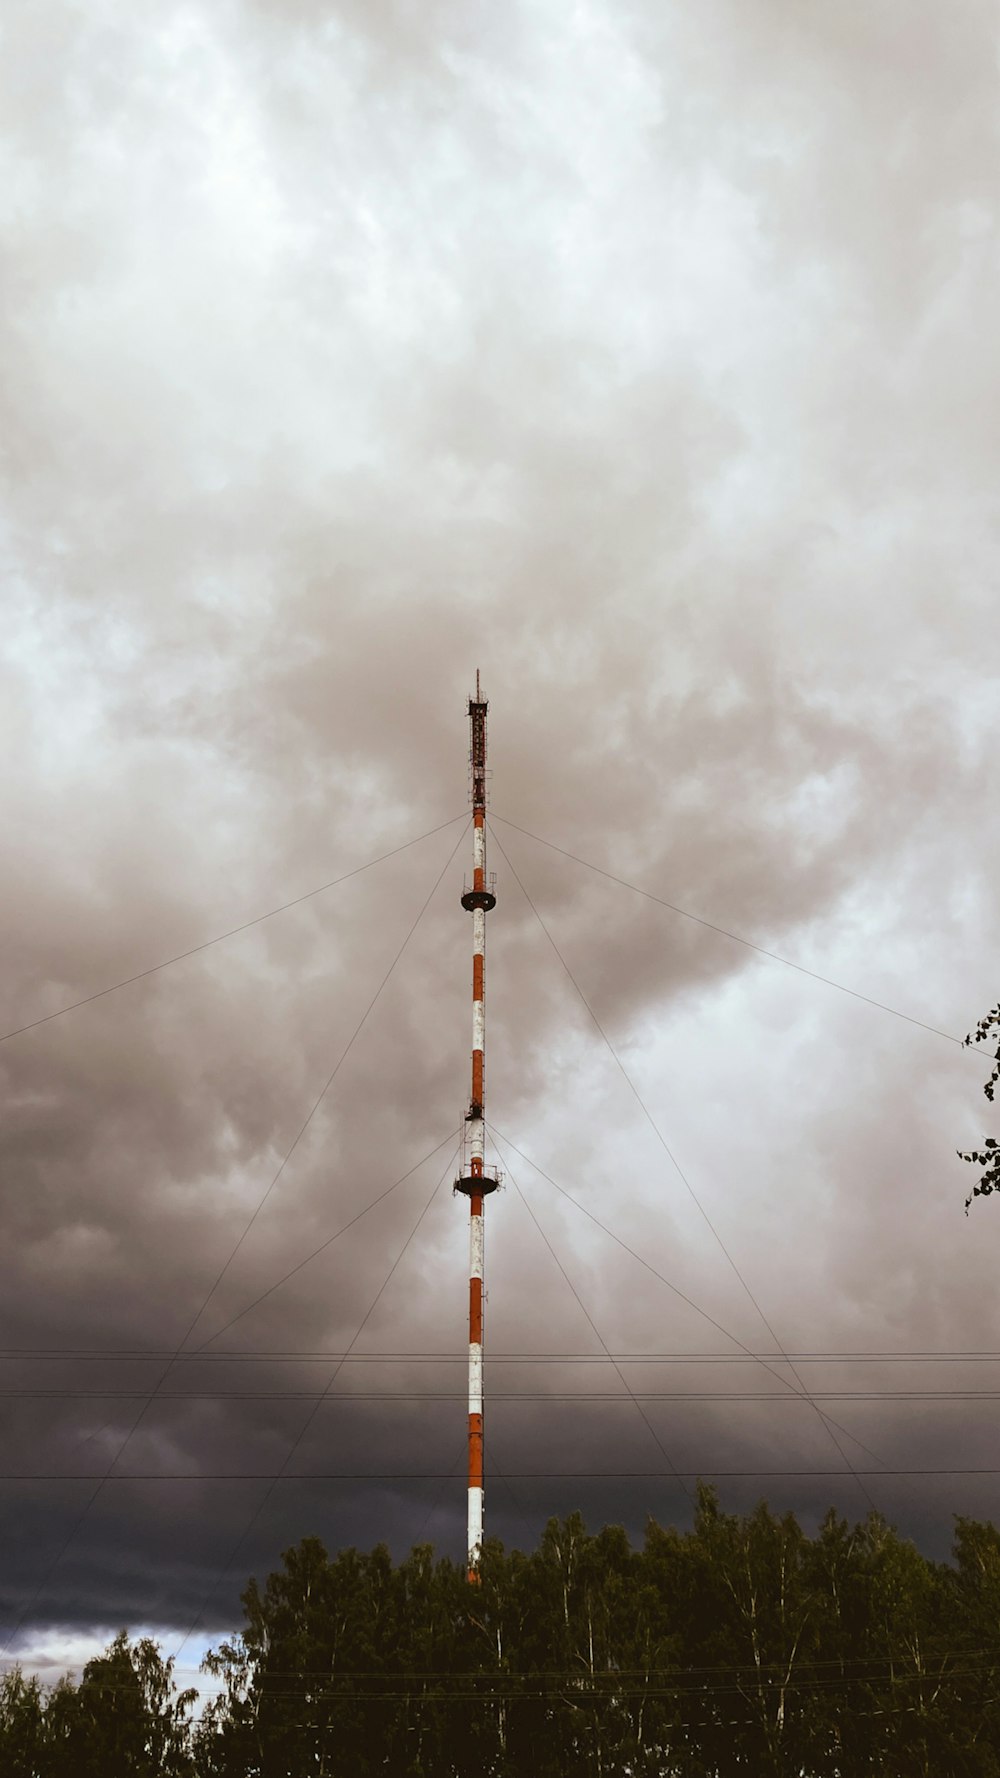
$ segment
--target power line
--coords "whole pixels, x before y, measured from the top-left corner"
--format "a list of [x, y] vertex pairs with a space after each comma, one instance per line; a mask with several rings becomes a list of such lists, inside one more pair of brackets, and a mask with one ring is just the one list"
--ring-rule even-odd
[[[176, 1364], [317, 1364], [344, 1359], [352, 1364], [467, 1364], [464, 1354], [452, 1352], [350, 1352], [283, 1349], [175, 1352], [160, 1349], [10, 1348], [0, 1352], [0, 1362], [147, 1363], [173, 1356]], [[610, 1361], [632, 1364], [729, 1366], [747, 1364], [764, 1365], [777, 1355], [743, 1346], [733, 1353], [622, 1352], [605, 1355], [593, 1352], [530, 1352], [492, 1353], [487, 1362], [492, 1365], [602, 1365]], [[788, 1356], [797, 1364], [839, 1365], [844, 1364], [1000, 1364], [1000, 1352], [894, 1352], [790, 1352]], [[711, 1317], [594, 1216], [506, 1136], [500, 1138], [571, 1203], [708, 1321]], [[728, 1339], [736, 1340], [723, 1326], [712, 1322]]]
[[338, 885], [398, 855], [467, 817], [458, 815], [422, 834], [317, 887], [160, 962], [52, 1012], [0, 1034], [0, 1044], [136, 983], [173, 965], [207, 950], [313, 898]]
[[[457, 1671], [453, 1668], [351, 1668], [267, 1667], [261, 1676], [270, 1679], [324, 1680], [330, 1683], [385, 1680], [396, 1683], [453, 1680], [456, 1685], [516, 1681], [573, 1680], [615, 1686], [618, 1679], [647, 1677], [674, 1683], [682, 1690], [684, 1681], [694, 1681], [697, 1693], [732, 1689], [723, 1679], [729, 1674], [737, 1683], [762, 1678], [765, 1685], [783, 1686], [788, 1663], [763, 1660], [738, 1663], [690, 1664], [653, 1662], [647, 1667], [618, 1666], [595, 1674], [582, 1673], [579, 1665], [569, 1668], [489, 1669]], [[914, 1683], [929, 1678], [926, 1664], [907, 1672], [874, 1672], [915, 1658], [912, 1646], [853, 1656], [814, 1658], [796, 1655], [794, 1673], [798, 1684], [837, 1685], [842, 1679], [849, 1684]], [[997, 1655], [988, 1648], [943, 1648], [934, 1646], [933, 1661], [962, 1660], [963, 1666], [948, 1669], [946, 1677], [959, 1678], [997, 1670]], [[102, 1680], [80, 1682], [76, 1690], [126, 1691], [134, 1695], [134, 1684]], [[189, 1688], [210, 1695], [224, 1695], [224, 1687], [215, 1684]], [[284, 1687], [268, 1696], [299, 1696], [298, 1690]], [[870, 1669], [860, 1675], [842, 1671], [856, 1667]]]
[[[464, 1707], [471, 1703], [494, 1705], [500, 1702], [542, 1700], [550, 1703], [558, 1701], [565, 1706], [607, 1701], [608, 1693], [580, 1691], [578, 1682], [570, 1699], [553, 1697], [552, 1692], [495, 1691], [486, 1696], [479, 1692], [463, 1694], [453, 1692], [439, 1693], [427, 1689], [402, 1693], [375, 1692], [346, 1694], [343, 1702], [406, 1702], [411, 1709], [441, 1708], [442, 1703], [454, 1703]], [[716, 1714], [703, 1718], [672, 1717], [668, 1726], [671, 1732], [705, 1727], [714, 1730], [731, 1727], [760, 1728], [760, 1717], [729, 1718]], [[296, 1721], [281, 1717], [281, 1730], [299, 1729], [326, 1737], [343, 1732], [336, 1722], [317, 1722], [316, 1713], [331, 1709], [337, 1701], [325, 1695], [315, 1699], [315, 1713], [310, 1719]], [[925, 1709], [922, 1703], [852, 1711], [852, 1719], [869, 1720], [903, 1714], [919, 1715]], [[643, 1687], [613, 1694], [626, 1698], [673, 1700], [676, 1694], [671, 1690], [659, 1692]], [[979, 1702], [980, 1712], [997, 1701], [995, 1694]], [[745, 1696], [743, 1688], [728, 1689]], [[307, 1694], [293, 1694], [298, 1699], [305, 1699]], [[268, 1691], [267, 1697], [283, 1696]], [[789, 1721], [794, 1724], [796, 1719], [789, 1712]]]
[[[358, 1702], [404, 1701], [413, 1709], [439, 1709], [444, 1701], [465, 1707], [472, 1703], [495, 1705], [500, 1702], [539, 1699], [549, 1703], [558, 1702], [568, 1707], [607, 1701], [607, 1693], [586, 1693], [575, 1688], [570, 1698], [554, 1698], [552, 1693], [494, 1692], [487, 1698], [480, 1693], [461, 1694], [455, 1693], [440, 1694], [426, 1690], [396, 1694], [382, 1692], [351, 1694], [348, 1702], [356, 1698]], [[760, 1729], [760, 1713], [752, 1717], [732, 1718], [715, 1714], [703, 1718], [672, 1717], [668, 1726], [671, 1733], [704, 1727], [714, 1730], [731, 1727]], [[343, 1732], [336, 1722], [318, 1723], [316, 1713], [330, 1708], [335, 1700], [317, 1699], [314, 1714], [310, 1719], [295, 1721], [281, 1718], [282, 1730], [301, 1729], [326, 1738]], [[852, 1710], [853, 1720], [873, 1720], [901, 1714], [920, 1715], [926, 1707], [921, 1703], [880, 1707], [870, 1710]], [[628, 1698], [673, 1700], [673, 1691], [655, 1692], [643, 1687], [620, 1694]], [[998, 1700], [996, 1694], [979, 1701], [981, 1713]], [[788, 1721], [794, 1725], [796, 1720], [789, 1712]]]
[[[582, 1673], [579, 1665], [569, 1668], [483, 1669], [457, 1672], [454, 1668], [355, 1668], [266, 1667], [266, 1679], [325, 1680], [330, 1683], [385, 1680], [401, 1685], [404, 1681], [453, 1680], [455, 1684], [502, 1681], [583, 1680], [586, 1684], [603, 1680], [613, 1687], [618, 1679], [646, 1677], [683, 1684], [686, 1680], [696, 1681], [696, 1692], [731, 1689], [722, 1681], [730, 1675], [738, 1682], [763, 1677], [765, 1684], [782, 1684], [788, 1662], [760, 1660], [706, 1664], [652, 1662], [649, 1666], [633, 1667], [618, 1666], [593, 1675]], [[874, 1672], [879, 1667], [891, 1668], [897, 1663], [914, 1660], [913, 1646], [863, 1654], [819, 1658], [796, 1655], [794, 1672], [799, 1683], [838, 1684], [841, 1678], [853, 1684], [916, 1682], [929, 1676], [926, 1664], [907, 1672]], [[965, 1677], [995, 1670], [999, 1660], [990, 1648], [945, 1648], [935, 1645], [932, 1658], [937, 1662], [960, 1659], [964, 1665], [949, 1669], [946, 1677]], [[134, 1684], [102, 1680], [82, 1681], [76, 1688], [134, 1692]], [[213, 1696], [225, 1691], [220, 1685], [202, 1685], [189, 1688]], [[270, 1696], [297, 1696], [299, 1692], [284, 1688]], [[871, 1670], [859, 1675], [842, 1672], [855, 1666]]]
[[[584, 1391], [528, 1390], [506, 1391], [491, 1390], [491, 1400], [509, 1402], [616, 1402], [623, 1403], [685, 1401], [700, 1403], [776, 1402], [791, 1406], [802, 1399], [796, 1392], [662, 1391], [627, 1389], [625, 1396], [619, 1391]], [[325, 1391], [283, 1390], [198, 1390], [159, 1391], [158, 1401], [222, 1401], [245, 1402], [323, 1401], [339, 1405], [379, 1402], [455, 1402], [467, 1399], [467, 1391], [353, 1391], [328, 1395]], [[864, 1402], [904, 1402], [908, 1401], [971, 1402], [1000, 1400], [1000, 1390], [920, 1390], [894, 1391], [813, 1390], [813, 1400]], [[81, 1401], [139, 1400], [147, 1398], [145, 1390], [79, 1389], [0, 1389], [0, 1399]], [[619, 1366], [609, 1353], [607, 1361], [617, 1370]]]
[[[256, 1482], [418, 1482], [452, 1480], [453, 1471], [400, 1472], [386, 1471], [314, 1472], [275, 1471], [190, 1472], [118, 1472], [96, 1478], [93, 1472], [0, 1472], [0, 1482], [41, 1484], [75, 1482], [153, 1483]], [[801, 1469], [783, 1468], [721, 1469], [707, 1465], [689, 1471], [653, 1470], [538, 1470], [527, 1471], [507, 1470], [507, 1479], [524, 1480], [580, 1479], [585, 1480], [685, 1480], [695, 1482], [704, 1478], [727, 1479], [831, 1479], [846, 1482], [854, 1477], [842, 1469]], [[871, 1478], [954, 1477], [995, 1477], [1000, 1475], [1000, 1467], [917, 1467], [859, 1470], [857, 1474]]]
[[[943, 1668], [941, 1663], [950, 1657], [935, 1650], [930, 1666], [911, 1672], [814, 1676], [796, 1666], [790, 1679], [781, 1674], [773, 1678], [755, 1665], [733, 1670], [735, 1677], [727, 1683], [692, 1683], [685, 1669], [676, 1677], [653, 1670], [582, 1672], [580, 1668], [549, 1672], [474, 1671], [451, 1674], [440, 1672], [402, 1674], [373, 1672], [360, 1676], [368, 1681], [368, 1690], [357, 1686], [355, 1675], [341, 1671], [316, 1673], [320, 1687], [272, 1687], [273, 1671], [265, 1666], [257, 1677], [266, 1683], [266, 1701], [312, 1702], [318, 1709], [360, 1701], [492, 1702], [502, 1700], [553, 1700], [551, 1688], [571, 1685], [574, 1703], [638, 1697], [665, 1699], [743, 1695], [750, 1686], [758, 1697], [807, 1691], [811, 1693], [947, 1682], [995, 1674], [998, 1663]], [[81, 1681], [74, 1691], [135, 1695], [135, 1687], [101, 1680]], [[192, 1686], [183, 1688], [208, 1699], [227, 1696], [224, 1686]], [[292, 1677], [307, 1678], [309, 1674], [293, 1669]], [[642, 1675], [641, 1685], [623, 1683]], [[408, 1678], [414, 1683], [403, 1689], [399, 1680]], [[294, 1726], [317, 1728], [315, 1721]], [[911, 1650], [902, 1657], [913, 1659]]]
[[626, 889], [767, 958], [860, 1001], [961, 1047], [965, 1047], [965, 1040], [943, 1030], [796, 962], [733, 931], [706, 919], [639, 886], [498, 815], [494, 811], [490, 818]]

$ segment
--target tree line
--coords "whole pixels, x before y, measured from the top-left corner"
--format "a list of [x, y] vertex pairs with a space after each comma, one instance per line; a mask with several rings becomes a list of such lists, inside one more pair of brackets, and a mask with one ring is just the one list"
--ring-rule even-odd
[[589, 1535], [579, 1514], [551, 1522], [530, 1554], [486, 1544], [477, 1585], [469, 1585], [464, 1568], [421, 1545], [396, 1564], [385, 1547], [330, 1555], [311, 1537], [285, 1553], [280, 1569], [245, 1590], [243, 1630], [206, 1657], [209, 1700], [200, 1713], [155, 1644], [121, 1635], [74, 1680], [46, 1689], [14, 1669], [0, 1685], [0, 1773], [16, 1778], [363, 1778], [563, 1778], [570, 1773], [605, 1778], [912, 1778], [997, 1778], [1000, 1773], [1000, 1533], [992, 1524], [959, 1518], [951, 1562], [931, 1562], [875, 1513], [854, 1526], [831, 1511], [811, 1537], [791, 1514], [778, 1517], [763, 1503], [747, 1516], [725, 1513], [712, 1489], [701, 1487], [689, 1532], [650, 1523], [640, 1549], [616, 1526]]

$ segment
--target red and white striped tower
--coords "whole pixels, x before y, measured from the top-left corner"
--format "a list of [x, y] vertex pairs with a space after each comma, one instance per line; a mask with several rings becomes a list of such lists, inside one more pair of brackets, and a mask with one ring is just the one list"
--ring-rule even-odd
[[468, 700], [471, 731], [471, 785], [473, 809], [473, 884], [463, 892], [462, 905], [473, 914], [473, 986], [472, 1087], [466, 1127], [462, 1169], [454, 1188], [470, 1198], [469, 1402], [468, 1435], [468, 1573], [470, 1582], [477, 1581], [484, 1526], [483, 1440], [484, 1436], [483, 1380], [484, 1199], [499, 1186], [499, 1176], [484, 1169], [485, 1044], [485, 936], [487, 912], [496, 905], [493, 877], [487, 885], [485, 852], [486, 764], [486, 721], [488, 704], [481, 696], [478, 670], [475, 697]]

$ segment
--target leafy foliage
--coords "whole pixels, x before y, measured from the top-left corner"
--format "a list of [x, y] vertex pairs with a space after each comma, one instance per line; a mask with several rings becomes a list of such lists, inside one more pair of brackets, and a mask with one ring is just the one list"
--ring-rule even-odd
[[198, 1694], [194, 1690], [178, 1694], [172, 1678], [172, 1662], [163, 1660], [156, 1644], [145, 1638], [134, 1644], [123, 1630], [102, 1654], [88, 1662], [78, 1685], [65, 1678], [46, 1695], [35, 1678], [25, 1678], [17, 1667], [0, 1680], [0, 1775], [4, 1778], [194, 1778], [190, 1740], [190, 1712]]
[[[974, 1198], [980, 1196], [987, 1197], [1000, 1188], [1000, 1149], [995, 1138], [987, 1136], [982, 1150], [958, 1151], [960, 1158], [983, 1169], [979, 1181], [965, 1201], [966, 1215]], [[980, 1020], [974, 1033], [968, 1034], [963, 1041], [965, 1047], [986, 1042], [992, 1032], [1000, 1037], [1000, 1004]], [[1000, 1076], [1000, 1047], [995, 1055], [990, 1076], [983, 1089], [985, 1096], [990, 1102], [994, 1101], [996, 1085]]]
[[120, 1636], [86, 1668], [79, 1686], [65, 1680], [48, 1693], [15, 1670], [0, 1683], [0, 1778], [303, 1778], [433, 1778], [741, 1778], [1000, 1778], [1000, 1530], [959, 1518], [952, 1564], [931, 1563], [875, 1514], [853, 1526], [831, 1511], [811, 1538], [792, 1515], [777, 1516], [763, 1503], [746, 1516], [725, 1513], [712, 1489], [701, 1487], [690, 1532], [650, 1523], [640, 1550], [615, 1526], [590, 1535], [578, 1513], [549, 1523], [536, 1550], [526, 1554], [487, 1543], [476, 1587], [461, 1567], [420, 1546], [396, 1565], [386, 1550], [328, 1552], [312, 1537], [286, 1552], [278, 1571], [246, 1588], [244, 1629], [206, 1658], [216, 1694], [197, 1721], [155, 1645]]
[[527, 1555], [487, 1543], [478, 1586], [470, 1588], [460, 1567], [420, 1547], [396, 1567], [383, 1549], [328, 1556], [314, 1539], [286, 1553], [281, 1572], [247, 1589], [244, 1633], [209, 1659], [231, 1698], [203, 1720], [196, 1752], [196, 1770], [214, 1778], [285, 1778], [307, 1772], [334, 1778], [387, 1772], [405, 1778], [561, 1778], [568, 1772], [615, 1778], [869, 1778], [870, 1773], [1000, 1778], [1000, 1535], [992, 1526], [960, 1521], [954, 1566], [930, 1563], [875, 1514], [853, 1528], [831, 1512], [811, 1539], [792, 1515], [775, 1516], [764, 1503], [747, 1516], [726, 1514], [711, 1489], [701, 1488], [693, 1529], [685, 1533], [651, 1522], [640, 1551], [614, 1526], [590, 1536], [579, 1514], [549, 1522], [537, 1550]]

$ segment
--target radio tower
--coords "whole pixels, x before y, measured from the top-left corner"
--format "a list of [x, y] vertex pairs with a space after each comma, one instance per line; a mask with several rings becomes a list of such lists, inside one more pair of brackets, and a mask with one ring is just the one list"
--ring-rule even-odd
[[477, 1583], [484, 1528], [483, 1447], [484, 1434], [483, 1389], [484, 1207], [485, 1197], [496, 1190], [501, 1180], [495, 1171], [484, 1170], [485, 1043], [485, 941], [486, 915], [496, 904], [494, 875], [487, 886], [485, 862], [486, 755], [487, 702], [481, 697], [479, 673], [477, 669], [475, 697], [468, 704], [471, 729], [470, 769], [473, 812], [473, 883], [462, 895], [462, 905], [473, 915], [473, 993], [471, 1099], [465, 1122], [462, 1168], [454, 1189], [470, 1199], [469, 1401], [468, 1438], [468, 1581]]

